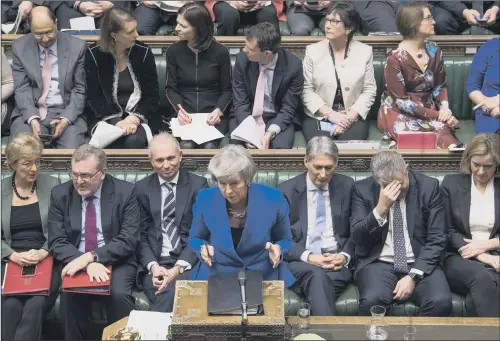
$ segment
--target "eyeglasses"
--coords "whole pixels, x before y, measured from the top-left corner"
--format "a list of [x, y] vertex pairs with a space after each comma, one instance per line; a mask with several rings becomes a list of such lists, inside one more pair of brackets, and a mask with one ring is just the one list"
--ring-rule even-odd
[[44, 37], [50, 38], [54, 36], [55, 34], [55, 33], [53, 30], [52, 32], [38, 33], [34, 33], [35, 38], [40, 39], [42, 39]]
[[31, 169], [35, 164], [38, 169], [41, 165], [41, 160], [38, 159], [33, 162], [24, 162], [20, 163], [21, 166], [27, 169]]
[[342, 20], [332, 19], [325, 18], [326, 22], [327, 23], [328, 23], [333, 26], [335, 26], [343, 22]]
[[98, 173], [102, 171], [103, 170], [99, 170], [92, 174], [82, 173], [69, 173], [70, 178], [71, 178], [74, 180], [78, 180], [78, 178], [82, 179], [84, 181], [88, 181]]
[[434, 19], [432, 15], [429, 15], [425, 17], [422, 19], [428, 21], [433, 21]]

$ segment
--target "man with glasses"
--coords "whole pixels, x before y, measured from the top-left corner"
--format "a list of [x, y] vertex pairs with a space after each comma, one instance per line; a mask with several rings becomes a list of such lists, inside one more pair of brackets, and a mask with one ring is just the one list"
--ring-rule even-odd
[[350, 230], [351, 196], [354, 185], [354, 180], [347, 176], [335, 173], [339, 156], [337, 146], [331, 138], [326, 136], [315, 136], [308, 142], [304, 162], [307, 171], [283, 183], [279, 187], [285, 196], [290, 205], [290, 221], [293, 238], [293, 245], [289, 252], [284, 255], [284, 260], [288, 262], [288, 268], [297, 280], [296, 284], [292, 288], [300, 294], [305, 295], [307, 300], [311, 305], [311, 314], [317, 316], [336, 316], [335, 302], [352, 279], [351, 260], [354, 255], [355, 246], [350, 234]]
[[188, 272], [197, 261], [197, 255], [186, 245], [193, 218], [192, 207], [200, 190], [209, 186], [206, 179], [191, 173], [181, 168], [182, 154], [177, 139], [166, 133], [162, 133], [154, 137], [149, 148], [150, 160], [155, 172], [135, 184], [141, 216], [140, 224], [141, 236], [141, 242], [139, 254], [140, 265], [138, 275], [138, 282], [142, 284], [144, 292], [148, 298], [151, 311], [172, 312], [175, 290], [175, 283], [177, 279], [187, 279]]
[[[139, 220], [140, 214], [133, 184], [115, 178], [107, 174], [107, 162], [106, 155], [102, 149], [84, 144], [74, 151], [71, 164], [71, 181], [55, 187], [51, 194], [51, 204], [48, 221], [49, 239], [49, 247], [55, 259], [64, 265], [61, 276], [72, 276], [79, 271], [86, 271], [91, 281], [103, 282], [109, 279], [110, 274], [106, 266], [112, 265], [112, 276], [110, 296], [97, 296], [105, 299], [108, 321], [108, 325], [128, 316], [135, 305], [132, 290], [136, 280], [137, 264], [135, 256], [139, 242]], [[79, 340], [85, 339], [88, 325], [88, 315], [91, 300], [88, 294], [61, 293], [61, 318], [66, 339]]]
[[394, 302], [405, 302], [410, 300], [419, 307], [419, 316], [449, 316], [452, 306], [450, 290], [441, 265], [447, 243], [447, 235], [444, 209], [440, 193], [438, 180], [409, 170], [402, 156], [396, 151], [381, 151], [372, 158], [371, 165], [373, 176], [356, 182], [352, 197], [351, 229], [355, 245], [355, 257], [356, 263], [355, 280], [359, 289], [360, 297], [359, 316], [369, 316], [371, 307], [379, 305], [388, 310]]
[[84, 61], [86, 42], [66, 34], [57, 32], [57, 24], [53, 13], [47, 7], [39, 6], [32, 9], [31, 14], [31, 23], [32, 33], [24, 36], [14, 41], [12, 47], [12, 66], [15, 90], [15, 107], [12, 114], [11, 123], [11, 139], [21, 132], [30, 132], [36, 136], [49, 135], [55, 148], [73, 149], [84, 143], [87, 129], [86, 123], [81, 116], [85, 105], [85, 93], [86, 87], [85, 80]]

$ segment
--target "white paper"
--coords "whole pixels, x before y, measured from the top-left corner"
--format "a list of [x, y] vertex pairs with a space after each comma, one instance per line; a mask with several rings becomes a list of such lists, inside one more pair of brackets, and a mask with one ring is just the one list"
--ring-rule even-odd
[[17, 34], [17, 32], [21, 23], [22, 19], [19, 11], [18, 13], [14, 23], [10, 24], [2, 24], [1, 26], [1, 30], [6, 34]]
[[177, 118], [172, 118], [170, 124], [173, 136], [181, 138], [183, 140], [191, 140], [198, 144], [200, 144], [222, 138], [225, 136], [217, 130], [214, 126], [209, 126], [206, 122], [210, 113], [193, 113], [189, 115], [193, 118], [191, 124], [181, 125]]
[[161, 9], [168, 12], [178, 12], [179, 8], [183, 6], [184, 5], [184, 1], [153, 1], [154, 4]]
[[233, 139], [243, 141], [249, 143], [253, 145], [259, 149], [263, 149], [262, 141], [261, 140], [262, 136], [255, 120], [253, 116], [250, 115], [232, 132], [231, 137]]
[[72, 30], [96, 30], [94, 18], [85, 16], [83, 17], [82, 17], [70, 19], [70, 26]]
[[142, 340], [166, 340], [171, 322], [172, 318], [172, 313], [165, 313], [145, 311], [132, 310], [129, 316], [127, 327], [138, 331]]
[[123, 135], [123, 133], [121, 129], [115, 126], [105, 122], [101, 120], [94, 129], [91, 140], [90, 140], [89, 144], [100, 148], [104, 148], [111, 144]]
[[337, 146], [339, 150], [358, 149], [381, 149], [380, 142], [381, 141], [369, 140], [352, 140], [348, 141], [334, 141]]

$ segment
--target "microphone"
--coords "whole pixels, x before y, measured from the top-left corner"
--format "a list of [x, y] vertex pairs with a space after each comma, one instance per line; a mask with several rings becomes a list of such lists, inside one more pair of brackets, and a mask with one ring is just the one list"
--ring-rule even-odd
[[246, 294], [246, 279], [247, 281], [246, 275], [244, 271], [240, 271], [238, 274], [238, 281], [240, 286], [241, 296], [242, 316], [242, 324], [247, 325], [248, 323], [247, 309]]

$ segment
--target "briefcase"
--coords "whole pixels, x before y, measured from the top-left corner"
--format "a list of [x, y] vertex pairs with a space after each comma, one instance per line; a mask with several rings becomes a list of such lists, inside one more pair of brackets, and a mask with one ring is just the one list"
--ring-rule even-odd
[[84, 270], [80, 271], [72, 277], [68, 276], [64, 276], [62, 283], [62, 292], [77, 293], [89, 294], [98, 295], [110, 295], [110, 288], [112, 277], [112, 266], [105, 267], [110, 271], [109, 275], [109, 280], [105, 282], [100, 282], [100, 283], [96, 281], [90, 282], [88, 274]]
[[[228, 316], [212, 315], [208, 314], [208, 281], [184, 281], [178, 280], [176, 284], [176, 290], [170, 331], [171, 339], [177, 341], [210, 340], [218, 341], [241, 340], [242, 335], [241, 316], [234, 315]], [[262, 292], [264, 311], [264, 315], [248, 316], [248, 324], [245, 328], [247, 340], [269, 341], [285, 340], [284, 293], [284, 281], [262, 281]]]
[[2, 286], [2, 294], [6, 296], [11, 295], [35, 295], [48, 296], [50, 292], [53, 264], [53, 259], [50, 255], [36, 265], [24, 267], [12, 262], [6, 264], [4, 279]]

